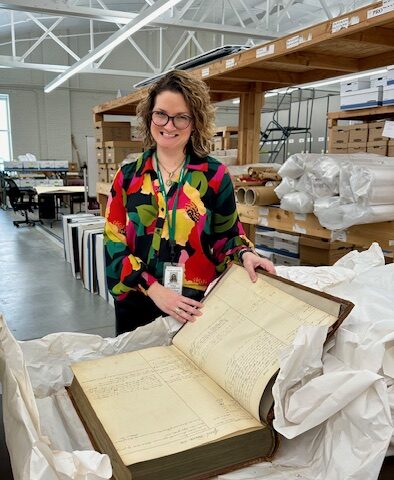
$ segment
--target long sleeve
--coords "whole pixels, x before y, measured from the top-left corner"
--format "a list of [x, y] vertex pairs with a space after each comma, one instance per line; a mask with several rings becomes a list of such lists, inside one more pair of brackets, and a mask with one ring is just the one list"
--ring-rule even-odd
[[124, 202], [126, 198], [126, 193], [123, 187], [124, 178], [122, 169], [119, 169], [114, 179], [107, 205], [106, 212], [106, 220], [104, 228], [104, 235], [106, 266], [106, 274], [108, 287], [110, 292], [116, 300], [121, 300], [126, 297], [129, 291], [139, 289], [145, 292], [157, 279], [146, 271], [146, 266], [142, 260], [133, 254], [133, 246], [131, 241], [135, 236], [133, 231], [134, 227], [133, 223], [129, 220]]
[[217, 269], [218, 273], [224, 270], [228, 262], [238, 259], [238, 252], [245, 247], [253, 247], [253, 243], [247, 238], [237, 213], [234, 191], [233, 185], [230, 176], [226, 167], [223, 165], [219, 167], [216, 177], [217, 190], [216, 197], [215, 208], [213, 212], [212, 225], [213, 229], [212, 242], [213, 255], [218, 263]]

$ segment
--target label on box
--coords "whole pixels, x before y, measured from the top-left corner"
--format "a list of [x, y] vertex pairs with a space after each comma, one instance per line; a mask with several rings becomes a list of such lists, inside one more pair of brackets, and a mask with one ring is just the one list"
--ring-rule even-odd
[[382, 136], [385, 137], [394, 138], [394, 121], [385, 121], [384, 127], [383, 129]]
[[347, 17], [333, 22], [332, 25], [332, 33], [334, 33], [344, 28], [348, 28], [349, 24], [349, 18]]
[[259, 58], [268, 55], [273, 54], [275, 50], [275, 44], [270, 44], [270, 45], [258, 48], [256, 51], [256, 58]]
[[295, 224], [292, 229], [292, 231], [297, 233], [306, 234], [307, 232], [305, 228], [300, 226], [297, 224]]
[[235, 60], [236, 59], [232, 58], [227, 60], [226, 59], [225, 66], [226, 69], [234, 67], [236, 64]]
[[258, 220], [258, 225], [263, 226], [268, 226], [268, 220], [267, 218], [263, 216], [264, 217], [259, 217]]
[[294, 219], [300, 221], [306, 221], [307, 219], [307, 214], [301, 213], [294, 213]]
[[389, 240], [389, 246], [394, 246], [394, 240]]
[[323, 137], [318, 137], [318, 142], [324, 142], [325, 138]]
[[201, 74], [201, 75], [203, 78], [209, 76], [209, 67], [206, 67], [202, 69]]
[[304, 143], [305, 141], [305, 139], [304, 138], [300, 138], [299, 141], [299, 143]]
[[294, 143], [294, 139], [289, 139], [288, 142], [289, 144], [293, 144]]

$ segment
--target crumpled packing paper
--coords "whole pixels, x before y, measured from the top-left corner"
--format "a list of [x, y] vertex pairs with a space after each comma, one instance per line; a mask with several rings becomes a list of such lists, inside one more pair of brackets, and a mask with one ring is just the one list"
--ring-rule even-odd
[[[293, 280], [353, 301], [356, 306], [332, 339], [325, 343], [326, 327], [304, 327], [299, 329], [294, 344], [282, 352], [280, 359], [281, 370], [273, 388], [275, 402], [275, 428], [281, 435], [280, 447], [273, 461], [263, 463], [216, 477], [221, 480], [267, 479], [272, 480], [376, 480], [393, 434], [394, 392], [394, 301], [392, 293], [394, 285], [394, 265], [385, 265], [380, 247], [374, 243], [366, 253], [351, 252], [332, 267], [277, 267], [278, 274]], [[169, 343], [179, 324], [169, 317], [159, 319], [147, 326], [113, 339], [91, 335], [70, 333], [52, 334], [38, 340], [16, 342], [4, 320], [0, 317], [0, 358], [5, 430], [15, 478], [19, 480], [95, 480], [111, 478], [111, 466], [107, 456], [94, 451], [64, 387], [71, 382], [70, 363], [82, 360]]]

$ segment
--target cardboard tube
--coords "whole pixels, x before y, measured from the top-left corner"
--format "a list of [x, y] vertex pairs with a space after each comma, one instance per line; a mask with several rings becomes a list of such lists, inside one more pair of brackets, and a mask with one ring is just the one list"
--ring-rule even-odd
[[257, 205], [261, 206], [275, 204], [279, 202], [277, 195], [275, 194], [274, 187], [269, 187], [264, 186], [260, 187], [253, 187], [246, 190], [244, 198], [246, 204], [251, 205]]
[[236, 192], [236, 196], [238, 203], [243, 204], [245, 203], [245, 199], [246, 189], [242, 187], [240, 187]]
[[249, 167], [248, 172], [249, 175], [253, 178], [257, 178], [261, 180], [268, 180], [279, 181], [281, 180], [281, 176], [271, 168], [269, 167]]

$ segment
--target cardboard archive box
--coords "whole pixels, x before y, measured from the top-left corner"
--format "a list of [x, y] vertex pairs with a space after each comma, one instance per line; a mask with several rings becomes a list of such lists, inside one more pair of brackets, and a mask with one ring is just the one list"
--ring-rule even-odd
[[108, 174], [107, 165], [105, 164], [99, 164], [98, 167], [97, 174], [98, 172], [98, 182], [108, 183]]
[[349, 110], [356, 109], [369, 108], [378, 106], [382, 105], [383, 93], [383, 86], [378, 86], [373, 88], [367, 88], [362, 90], [352, 91], [341, 93], [340, 98], [340, 110]]
[[115, 163], [107, 163], [107, 168], [108, 182], [111, 184], [114, 178], [114, 177], [120, 166], [119, 164]]
[[[393, 81], [389, 80], [391, 81], [388, 81], [387, 87], [385, 87], [383, 91], [383, 95], [382, 104], [385, 105], [393, 105], [394, 103], [394, 83], [390, 83]], [[391, 70], [391, 72], [394, 72], [394, 70]]]
[[96, 157], [97, 163], [101, 164], [106, 163], [106, 157], [105, 146], [103, 142], [96, 142]]
[[116, 140], [124, 141], [131, 140], [131, 127], [129, 122], [110, 122], [100, 121], [95, 123], [95, 127], [96, 143], [103, 143], [107, 141], [118, 141]]
[[74, 162], [69, 162], [68, 165], [68, 171], [71, 172], [76, 172], [80, 169], [78, 169], [78, 164]]
[[330, 135], [331, 135], [331, 139], [334, 146], [347, 145], [348, 141], [349, 143], [349, 138], [350, 130], [348, 126], [336, 126], [332, 127]]
[[349, 143], [367, 143], [368, 139], [369, 124], [365, 123], [361, 123], [361, 124], [350, 125], [349, 128]]
[[141, 153], [143, 146], [141, 141], [111, 141], [109, 142], [105, 142], [106, 160], [107, 163], [120, 163], [131, 153]]
[[390, 139], [388, 142], [388, 145], [387, 156], [392, 157], [394, 157], [394, 139]]
[[355, 153], [362, 152], [366, 152], [367, 148], [367, 142], [349, 142], [347, 150], [348, 153]]
[[349, 144], [343, 144], [341, 145], [333, 145], [330, 150], [330, 153], [337, 154], [343, 154], [348, 153], [348, 150]]
[[370, 80], [365, 78], [358, 78], [360, 79], [356, 79], [346, 82], [341, 82], [340, 85], [340, 91], [341, 95], [345, 94], [347, 92], [352, 92], [367, 89], [371, 87], [370, 82]]
[[368, 142], [367, 145], [367, 152], [370, 153], [386, 156], [387, 152], [387, 147], [388, 141], [386, 140], [381, 140], [383, 141], [378, 141]]
[[368, 142], [379, 142], [387, 140], [387, 139], [382, 136], [383, 131], [385, 122], [381, 121], [377, 122], [375, 122], [369, 123], [368, 136]]
[[330, 241], [330, 239], [311, 237], [301, 235], [299, 242], [299, 252], [300, 260], [302, 265], [312, 265], [317, 266], [328, 265], [332, 265], [342, 257], [348, 253], [353, 249], [353, 245], [347, 243], [336, 241]]

